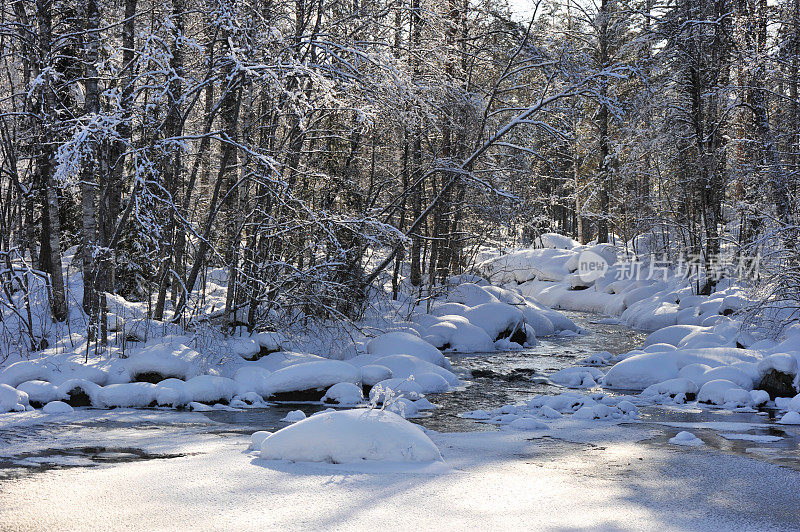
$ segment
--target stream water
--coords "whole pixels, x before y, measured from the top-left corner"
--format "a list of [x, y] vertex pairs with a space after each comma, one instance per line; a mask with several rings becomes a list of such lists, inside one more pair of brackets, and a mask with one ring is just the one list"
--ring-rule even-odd
[[[148, 445], [157, 449], [163, 442], [189, 436], [216, 437], [232, 433], [249, 434], [257, 430], [275, 431], [289, 424], [280, 420], [290, 411], [300, 409], [309, 414], [327, 408], [317, 404], [280, 404], [269, 408], [240, 411], [212, 411], [203, 413], [207, 422], [198, 422], [196, 414], [189, 415], [167, 410], [123, 413], [85, 410], [86, 417], [67, 423], [46, 423], [0, 428], [0, 480], [54, 468], [83, 467], [126, 461], [171, 458], [173, 454], [143, 451]], [[448, 354], [454, 370], [467, 384], [459, 389], [429, 397], [439, 407], [414, 421], [430, 429], [442, 432], [485, 431], [498, 430], [495, 426], [460, 418], [458, 414], [475, 409], [488, 409], [519, 402], [538, 394], [557, 394], [567, 390], [537, 378], [551, 374], [599, 351], [626, 352], [642, 344], [645, 334], [620, 325], [609, 324], [599, 316], [579, 313], [566, 313], [588, 333], [577, 336], [542, 339], [536, 347], [518, 351], [464, 355]], [[709, 447], [722, 452], [740, 454], [794, 468], [800, 470], [800, 428], [775, 425], [774, 412], [734, 412], [718, 409], [645, 407], [640, 409], [641, 418], [636, 424], [656, 435], [643, 443], [651, 445], [663, 445], [680, 430], [690, 430], [705, 441]], [[746, 434], [745, 439], [730, 439], [731, 433]]]

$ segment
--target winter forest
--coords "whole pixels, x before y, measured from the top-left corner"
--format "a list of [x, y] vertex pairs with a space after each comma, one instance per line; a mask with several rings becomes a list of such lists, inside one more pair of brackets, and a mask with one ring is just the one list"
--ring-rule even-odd
[[[0, 522], [12, 528], [173, 528], [179, 515], [190, 529], [494, 528], [545, 529], [800, 529], [800, 392], [800, 0], [26, 0], [2, 0], [0, 16]], [[126, 502], [110, 503], [106, 493], [133, 490]]]

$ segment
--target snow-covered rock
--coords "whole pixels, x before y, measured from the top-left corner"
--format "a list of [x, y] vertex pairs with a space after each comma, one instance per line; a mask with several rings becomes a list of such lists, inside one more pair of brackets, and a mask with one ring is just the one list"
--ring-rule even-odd
[[704, 446], [705, 444], [702, 440], [693, 434], [689, 432], [685, 431], [681, 431], [675, 436], [669, 440], [669, 443], [676, 445], [689, 446]]
[[175, 378], [186, 380], [196, 376], [200, 370], [199, 364], [202, 356], [196, 351], [183, 344], [171, 342], [162, 342], [139, 349], [130, 354], [128, 358], [123, 361], [124, 366], [130, 374], [131, 380], [156, 383], [168, 378]]
[[334, 385], [328, 389], [322, 399], [323, 403], [333, 403], [341, 405], [359, 405], [363, 400], [362, 388], [361, 387], [349, 382], [342, 382]]
[[381, 335], [369, 341], [367, 345], [367, 352], [377, 357], [394, 355], [399, 354], [411, 355], [446, 369], [451, 369], [450, 363], [441, 353], [437, 348], [421, 338], [405, 332], [389, 332]]
[[695, 399], [699, 389], [698, 385], [690, 379], [684, 378], [675, 378], [652, 385], [646, 388], [640, 393], [640, 397], [645, 398], [653, 398], [659, 396], [666, 396], [676, 400], [678, 402], [684, 402]]
[[[346, 362], [331, 360], [319, 360], [321, 361], [299, 363], [285, 367], [274, 372], [265, 378], [265, 386], [269, 396], [284, 397], [280, 394], [287, 394], [291, 392], [316, 391], [320, 395], [305, 399], [299, 397], [295, 400], [319, 400], [326, 389], [338, 383], [345, 382], [360, 384], [361, 373], [358, 368]], [[286, 397], [287, 400], [292, 398]]]
[[390, 379], [394, 376], [392, 370], [385, 366], [374, 364], [367, 364], [360, 367], [362, 385], [369, 387], [373, 386], [379, 382], [385, 380]]
[[34, 380], [24, 382], [17, 386], [17, 389], [28, 394], [29, 399], [31, 406], [40, 407], [50, 402], [62, 400], [64, 398], [59, 391], [58, 387], [47, 381]]
[[800, 413], [794, 411], [790, 411], [786, 413], [776, 423], [787, 425], [800, 425]]
[[255, 365], [248, 365], [238, 369], [232, 378], [236, 383], [238, 395], [243, 395], [249, 392], [254, 392], [263, 397], [268, 395], [269, 391], [267, 387], [267, 378], [271, 375], [270, 371]]
[[295, 423], [303, 420], [307, 418], [306, 414], [301, 410], [294, 410], [287, 413], [285, 417], [281, 419], [281, 421]]
[[728, 380], [719, 379], [707, 382], [699, 390], [697, 397], [698, 402], [718, 405], [722, 405], [726, 403], [726, 394], [731, 391], [736, 391], [740, 390], [746, 393], [748, 393], [735, 383]]
[[439, 375], [445, 379], [450, 386], [458, 386], [461, 382], [455, 374], [445, 369], [415, 357], [407, 355], [393, 355], [389, 356], [381, 357], [369, 359], [370, 364], [375, 364], [385, 366], [391, 370], [394, 378], [406, 379], [412, 376], [421, 375], [427, 373], [433, 373]]
[[263, 441], [260, 455], [261, 459], [340, 463], [351, 463], [364, 461], [421, 462], [443, 461], [441, 454], [436, 446], [420, 428], [396, 414], [386, 411], [357, 409], [344, 411], [321, 413], [272, 434]]
[[0, 384], [0, 413], [3, 413], [13, 411], [25, 411], [29, 405], [29, 400], [28, 395], [24, 392], [16, 389], [6, 384]]
[[60, 401], [51, 401], [43, 406], [42, 411], [47, 414], [66, 414], [74, 412], [74, 409], [68, 404], [64, 402]]
[[237, 385], [235, 381], [231, 379], [212, 375], [199, 375], [186, 381], [184, 391], [191, 401], [195, 402], [211, 404], [212, 403], [228, 403], [237, 393]]
[[549, 379], [553, 382], [560, 385], [572, 388], [582, 388], [593, 387], [597, 385], [597, 381], [603, 378], [603, 372], [593, 367], [580, 367], [578, 366], [565, 368], [549, 376]]

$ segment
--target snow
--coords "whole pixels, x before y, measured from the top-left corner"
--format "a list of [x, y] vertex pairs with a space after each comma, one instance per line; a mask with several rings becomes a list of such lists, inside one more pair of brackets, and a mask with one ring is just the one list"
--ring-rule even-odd
[[261, 446], [260, 458], [266, 460], [287, 460], [305, 462], [351, 463], [365, 461], [414, 462], [442, 462], [443, 458], [437, 447], [419, 427], [391, 412], [369, 409], [358, 409], [318, 414], [267, 436]]
[[697, 397], [697, 402], [719, 405], [723, 405], [727, 402], [726, 398], [731, 398], [730, 392], [737, 393], [744, 392], [749, 399], [749, 394], [735, 383], [728, 380], [720, 379], [707, 382], [700, 388]]
[[64, 398], [57, 387], [50, 382], [38, 380], [24, 382], [16, 387], [20, 391], [27, 393], [30, 401], [42, 405], [53, 401], [57, 401]]
[[685, 431], [681, 431], [675, 436], [669, 440], [669, 443], [676, 445], [689, 446], [704, 446], [705, 444], [702, 440], [690, 432]]
[[28, 395], [24, 392], [16, 389], [6, 384], [0, 384], [0, 413], [15, 411], [25, 411], [29, 403]]
[[161, 375], [165, 378], [178, 378], [184, 380], [190, 379], [199, 373], [199, 362], [202, 357], [198, 352], [181, 343], [173, 341], [150, 345], [135, 351], [122, 363], [129, 373], [132, 380], [136, 380], [137, 374], [156, 373]]
[[527, 431], [536, 430], [534, 431], [543, 430], [549, 430], [550, 427], [546, 424], [532, 418], [520, 418], [511, 422], [508, 427], [515, 430]]
[[379, 382], [385, 380], [390, 379], [394, 376], [392, 370], [385, 366], [376, 364], [367, 364], [360, 367], [361, 375], [361, 381], [364, 386], [373, 386]]
[[638, 390], [642, 390], [654, 384], [677, 378], [679, 369], [675, 361], [661, 353], [647, 353], [626, 358], [609, 369], [603, 380], [603, 385], [612, 388]]
[[783, 438], [779, 436], [765, 435], [758, 435], [743, 433], [723, 433], [718, 434], [722, 437], [729, 440], [750, 441], [762, 443], [771, 443], [783, 440]]
[[421, 375], [427, 373], [434, 373], [444, 378], [450, 386], [458, 386], [461, 382], [454, 373], [433, 364], [409, 355], [392, 355], [379, 358], [369, 357], [370, 364], [375, 364], [387, 367], [392, 371], [394, 378], [406, 379], [412, 376]]
[[449, 362], [441, 353], [438, 349], [419, 337], [405, 332], [389, 332], [381, 335], [369, 341], [367, 345], [367, 352], [377, 357], [399, 354], [413, 355], [422, 360], [432, 363], [449, 370], [451, 367]]
[[47, 414], [64, 414], [73, 413], [74, 409], [68, 404], [61, 401], [51, 401], [43, 406], [42, 411]]
[[796, 375], [798, 372], [798, 363], [795, 357], [785, 353], [776, 353], [766, 357], [758, 363], [758, 374], [762, 377], [773, 370], [790, 375]]
[[0, 371], [0, 383], [15, 387], [24, 382], [34, 380], [46, 381], [58, 385], [68, 380], [77, 379], [88, 380], [100, 385], [105, 384], [108, 378], [107, 373], [91, 365], [82, 364], [84, 356], [68, 353], [63, 355], [53, 355], [45, 356], [37, 360], [21, 361], [12, 364]]
[[787, 425], [800, 425], [800, 413], [793, 411], [785, 413], [777, 423]]
[[295, 410], [287, 413], [285, 417], [281, 419], [281, 421], [288, 422], [292, 422], [292, 423], [301, 421], [307, 418], [306, 414], [301, 410]]
[[361, 374], [358, 368], [346, 362], [331, 360], [319, 360], [321, 361], [299, 363], [279, 369], [265, 378], [265, 388], [269, 393], [268, 395], [287, 392], [327, 388], [341, 382], [360, 383]]
[[236, 395], [238, 390], [236, 382], [232, 379], [210, 375], [199, 375], [186, 381], [184, 391], [191, 401], [195, 402], [206, 403], [229, 402]]
[[699, 389], [698, 385], [692, 380], [685, 378], [675, 378], [652, 385], [646, 388], [640, 393], [640, 397], [647, 398], [652, 398], [658, 396], [668, 396], [676, 399], [680, 397], [684, 403], [689, 395], [694, 396], [698, 393]]
[[405, 398], [409, 400], [414, 401], [424, 396], [425, 390], [415, 378], [394, 378], [380, 382], [371, 389], [369, 396], [370, 400], [377, 403], [388, 402], [395, 398]]
[[237, 395], [242, 395], [249, 392], [254, 392], [263, 397], [268, 395], [269, 391], [267, 385], [267, 378], [273, 373], [261, 367], [254, 365], [248, 365], [238, 369], [233, 377], [237, 387]]
[[[334, 385], [328, 389], [322, 399], [323, 403], [335, 403], [341, 405], [359, 405], [363, 400], [362, 388], [350, 382], [342, 382]], [[447, 387], [446, 382], [444, 387]]]
[[583, 367], [578, 366], [565, 368], [547, 377], [554, 383], [571, 388], [578, 388], [593, 387], [597, 385], [597, 381], [603, 378], [603, 372], [593, 367]]
[[180, 394], [173, 388], [141, 382], [136, 383], [116, 384], [105, 386], [98, 391], [98, 399], [97, 406], [102, 406], [108, 408], [116, 407], [131, 408], [143, 408], [155, 405], [166, 406], [177, 406], [180, 402]]
[[248, 450], [255, 451], [260, 451], [261, 446], [264, 440], [272, 434], [272, 432], [266, 431], [257, 431], [251, 435], [251, 444]]

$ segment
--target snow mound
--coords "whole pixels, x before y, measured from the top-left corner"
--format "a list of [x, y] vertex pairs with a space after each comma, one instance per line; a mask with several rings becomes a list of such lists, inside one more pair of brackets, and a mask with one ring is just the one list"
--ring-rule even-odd
[[422, 429], [398, 415], [388, 411], [356, 409], [318, 414], [272, 434], [263, 441], [260, 455], [262, 459], [338, 463], [353, 463], [365, 461], [420, 462], [444, 461], [439, 450]]
[[47, 414], [66, 414], [74, 412], [74, 409], [69, 405], [61, 401], [51, 401], [44, 405], [42, 411]]
[[307, 418], [306, 414], [301, 410], [295, 410], [287, 413], [285, 417], [281, 419], [281, 421], [288, 422], [292, 422], [292, 423], [301, 421]]
[[12, 387], [6, 384], [0, 384], [0, 413], [15, 411], [19, 412], [24, 411], [29, 407], [29, 399], [27, 394]]
[[341, 382], [360, 383], [361, 373], [358, 368], [346, 362], [322, 359], [314, 362], [305, 362], [288, 366], [276, 371], [265, 378], [265, 388], [269, 395], [281, 393], [310, 390], [323, 390]]
[[419, 337], [406, 332], [390, 332], [381, 335], [369, 341], [367, 345], [367, 352], [378, 357], [400, 354], [412, 355], [416, 357], [446, 369], [450, 371], [451, 367], [450, 362], [445, 358], [437, 348]]
[[702, 440], [693, 434], [686, 431], [682, 431], [668, 441], [673, 445], [692, 446], [704, 446], [705, 444]]
[[783, 415], [781, 419], [776, 422], [780, 424], [791, 425], [800, 425], [800, 413], [791, 411]]
[[131, 380], [137, 381], [158, 382], [167, 378], [177, 378], [185, 381], [199, 374], [199, 363], [201, 354], [185, 345], [168, 342], [148, 346], [136, 351], [123, 361], [124, 366], [130, 374]]
[[342, 382], [334, 385], [328, 389], [322, 399], [323, 403], [333, 403], [341, 405], [359, 405], [363, 400], [362, 388], [350, 382]]

